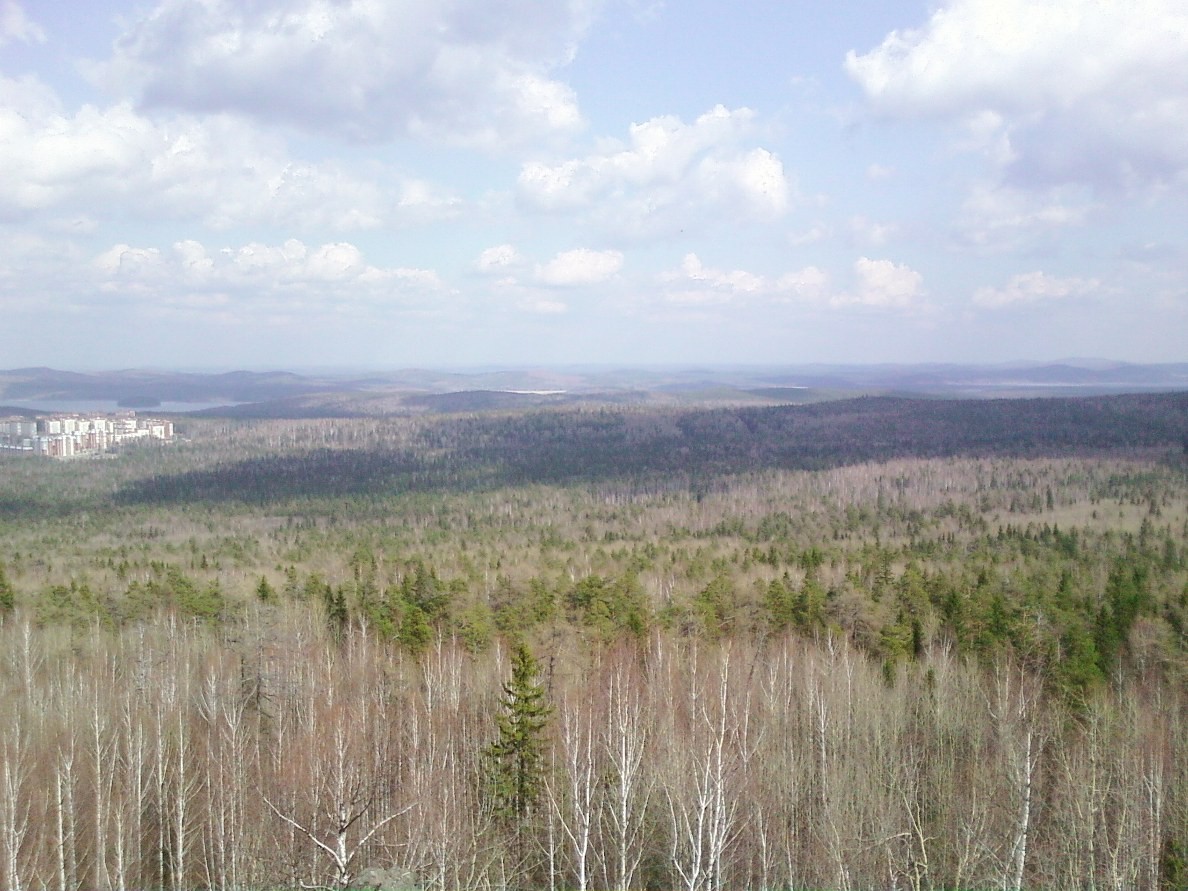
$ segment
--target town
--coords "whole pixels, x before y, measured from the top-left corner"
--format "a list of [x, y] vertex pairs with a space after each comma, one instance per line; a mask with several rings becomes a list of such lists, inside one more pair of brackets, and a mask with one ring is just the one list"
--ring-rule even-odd
[[124, 411], [112, 415], [90, 414], [56, 414], [33, 417], [10, 416], [0, 419], [0, 450], [15, 451], [56, 458], [67, 458], [100, 455], [124, 444], [141, 441], [171, 442], [175, 436], [172, 421], [137, 417], [134, 411]]

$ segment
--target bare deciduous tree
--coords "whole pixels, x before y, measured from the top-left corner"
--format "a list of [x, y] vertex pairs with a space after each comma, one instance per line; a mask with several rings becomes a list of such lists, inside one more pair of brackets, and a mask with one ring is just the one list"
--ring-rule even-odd
[[8, 726], [0, 734], [0, 757], [2, 761], [0, 779], [0, 845], [3, 851], [4, 880], [11, 891], [23, 891], [27, 884], [24, 868], [23, 851], [30, 826], [30, 792], [28, 788], [30, 769], [27, 732], [19, 715], [10, 715]]
[[630, 676], [624, 663], [629, 655], [620, 659], [613, 669], [608, 683], [606, 720], [601, 735], [601, 742], [610, 772], [607, 805], [604, 810], [606, 850], [603, 857], [605, 882], [616, 891], [626, 891], [633, 886], [643, 854], [644, 817], [648, 807], [652, 786], [643, 768], [648, 742], [648, 727], [638, 686], [639, 680]]
[[553, 814], [563, 831], [570, 848], [577, 891], [587, 891], [591, 874], [591, 848], [596, 819], [597, 766], [595, 756], [596, 751], [593, 718], [588, 708], [583, 708], [568, 698], [561, 706], [561, 746], [563, 777], [559, 780], [555, 773], [546, 780], [546, 789]]
[[393, 805], [390, 786], [394, 779], [393, 751], [389, 747], [393, 731], [371, 701], [375, 691], [337, 689], [340, 673], [350, 676], [357, 667], [359, 674], [351, 678], [357, 685], [367, 683], [366, 664], [358, 665], [352, 655], [346, 665], [338, 666], [328, 657], [321, 678], [326, 684], [323, 701], [312, 705], [296, 733], [287, 738], [290, 749], [277, 759], [284, 772], [276, 781], [284, 796], [262, 796], [271, 812], [309, 842], [329, 863], [329, 882], [304, 882], [310, 887], [348, 887], [357, 874], [356, 861], [369, 844], [384, 828], [413, 807]]

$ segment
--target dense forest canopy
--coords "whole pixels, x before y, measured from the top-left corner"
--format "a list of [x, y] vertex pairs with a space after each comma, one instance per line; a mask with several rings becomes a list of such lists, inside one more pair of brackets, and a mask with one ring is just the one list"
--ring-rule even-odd
[[0, 710], [0, 878], [11, 888], [212, 888], [297, 886], [660, 888], [1188, 888], [1188, 395], [1166, 394], [1083, 399], [962, 401], [871, 398], [806, 406], [701, 410], [588, 408], [437, 417], [258, 421], [178, 419], [187, 442], [85, 462], [0, 456]]
[[872, 397], [799, 406], [681, 410], [566, 410], [424, 418], [258, 424], [258, 451], [246, 453], [228, 442], [210, 452], [209, 466], [140, 478], [117, 493], [123, 501], [219, 499], [273, 501], [290, 496], [471, 490], [526, 483], [562, 483], [609, 480], [687, 484], [692, 479], [768, 469], [819, 469], [887, 459], [969, 455], [1030, 457], [1140, 448], [1188, 448], [1188, 394], [1155, 394], [1077, 399], [942, 400]]

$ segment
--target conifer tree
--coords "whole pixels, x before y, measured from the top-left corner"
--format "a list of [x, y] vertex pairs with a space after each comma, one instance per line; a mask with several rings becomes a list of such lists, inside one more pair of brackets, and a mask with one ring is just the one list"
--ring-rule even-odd
[[489, 772], [489, 787], [494, 811], [501, 817], [521, 821], [530, 813], [541, 792], [543, 784], [543, 767], [544, 731], [551, 712], [543, 685], [539, 680], [539, 664], [525, 645], [519, 642], [512, 653], [512, 676], [503, 684], [498, 719], [498, 737], [486, 750]]
[[276, 594], [275, 590], [269, 582], [266, 576], [262, 575], [256, 588], [256, 595], [258, 600], [262, 603], [273, 603], [276, 599]]
[[9, 612], [11, 612], [15, 605], [15, 592], [10, 582], [7, 577], [4, 563], [0, 561], [0, 617]]

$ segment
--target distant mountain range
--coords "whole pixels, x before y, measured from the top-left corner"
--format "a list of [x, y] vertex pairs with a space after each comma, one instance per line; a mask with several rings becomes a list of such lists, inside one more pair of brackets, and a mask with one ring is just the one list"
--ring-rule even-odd
[[244, 371], [210, 373], [161, 370], [122, 370], [81, 373], [39, 367], [0, 371], [0, 412], [94, 407], [95, 403], [159, 411], [254, 417], [369, 416], [432, 412], [447, 413], [513, 410], [521, 407], [582, 404], [719, 405], [801, 404], [859, 395], [904, 395], [973, 398], [1091, 395], [1188, 390], [1188, 363], [1137, 364], [1092, 360], [1066, 360], [1057, 362], [989, 365], [933, 364], [901, 365], [848, 365], [502, 368], [466, 370], [405, 370], [363, 373]]

